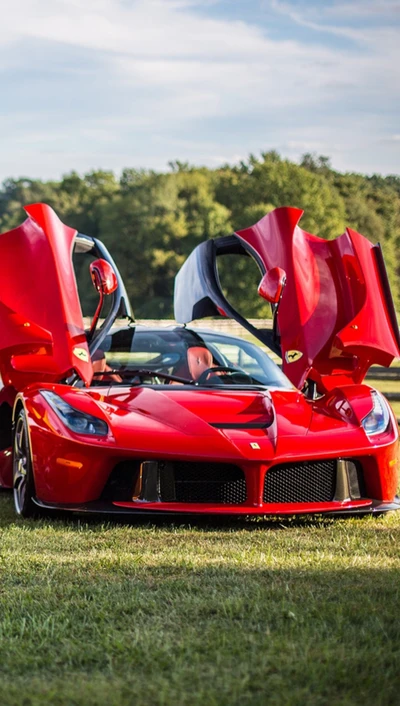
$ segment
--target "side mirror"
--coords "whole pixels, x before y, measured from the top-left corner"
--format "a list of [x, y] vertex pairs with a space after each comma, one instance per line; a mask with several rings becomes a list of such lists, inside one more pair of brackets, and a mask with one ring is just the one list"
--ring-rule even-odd
[[89, 269], [93, 284], [100, 297], [99, 302], [90, 327], [87, 338], [89, 343], [92, 340], [104, 302], [104, 297], [113, 293], [118, 287], [118, 283], [116, 275], [111, 265], [105, 259], [97, 259], [90, 264]]
[[110, 295], [117, 289], [118, 283], [116, 275], [111, 265], [105, 259], [98, 259], [91, 263], [89, 267], [92, 280], [94, 286], [97, 291], [104, 295]]
[[275, 267], [265, 273], [260, 282], [258, 289], [258, 294], [272, 304], [278, 304], [280, 300], [286, 281], [286, 272], [282, 269], [278, 267]]

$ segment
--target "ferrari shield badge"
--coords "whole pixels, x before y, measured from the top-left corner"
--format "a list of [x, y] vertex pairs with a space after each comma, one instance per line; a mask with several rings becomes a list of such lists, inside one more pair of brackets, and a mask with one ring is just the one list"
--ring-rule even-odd
[[290, 350], [285, 352], [285, 359], [287, 363], [291, 363], [295, 362], [300, 359], [303, 355], [304, 354], [300, 351], [296, 350]]
[[86, 362], [89, 362], [89, 355], [87, 350], [83, 348], [79, 347], [75, 347], [73, 350], [74, 355], [79, 358], [79, 360]]

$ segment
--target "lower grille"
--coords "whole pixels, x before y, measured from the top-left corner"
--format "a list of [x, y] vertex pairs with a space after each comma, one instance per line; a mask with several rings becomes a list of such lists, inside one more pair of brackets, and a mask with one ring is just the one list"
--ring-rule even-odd
[[336, 460], [326, 460], [322, 461], [300, 462], [290, 464], [284, 464], [273, 467], [267, 471], [264, 481], [263, 502], [268, 503], [313, 502], [328, 502], [334, 499], [336, 484]]
[[161, 500], [165, 502], [200, 503], [233, 504], [241, 504], [247, 500], [246, 483], [243, 471], [236, 466], [229, 464], [218, 464], [183, 462], [167, 463], [160, 470], [160, 492]]
[[221, 504], [241, 504], [247, 500], [246, 482], [243, 470], [233, 464], [213, 463], [150, 461], [127, 460], [116, 465], [110, 475], [102, 494], [102, 499], [109, 501], [130, 501], [131, 499], [153, 502], [204, 503]]

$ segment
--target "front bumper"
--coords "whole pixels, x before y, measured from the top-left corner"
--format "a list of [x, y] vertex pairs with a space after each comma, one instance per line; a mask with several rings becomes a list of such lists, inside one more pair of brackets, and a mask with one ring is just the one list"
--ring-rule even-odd
[[80, 504], [52, 504], [33, 499], [39, 510], [79, 513], [80, 514], [148, 516], [223, 516], [227, 517], [232, 516], [250, 517], [259, 516], [268, 517], [313, 515], [345, 516], [382, 514], [391, 511], [400, 510], [400, 497], [396, 497], [392, 502], [385, 502], [367, 499], [354, 500], [344, 503], [337, 502], [323, 503], [288, 503], [264, 504], [255, 507], [240, 505], [215, 505], [170, 503], [132, 502], [110, 502], [96, 501]]

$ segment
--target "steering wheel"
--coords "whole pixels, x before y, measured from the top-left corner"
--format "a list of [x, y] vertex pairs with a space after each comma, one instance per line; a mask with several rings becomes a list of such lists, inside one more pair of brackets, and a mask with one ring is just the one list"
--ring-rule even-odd
[[238, 375], [242, 377], [245, 376], [251, 383], [252, 381], [251, 376], [235, 368], [227, 366], [214, 366], [216, 367], [211, 367], [204, 370], [199, 377], [196, 383], [197, 385], [201, 385], [206, 384], [209, 375], [215, 373], [224, 372], [233, 374]]

